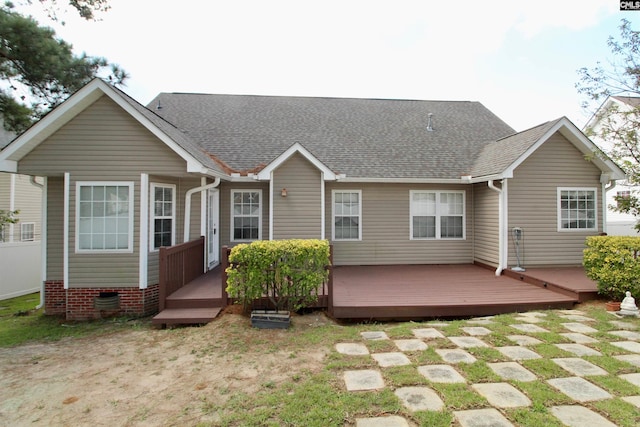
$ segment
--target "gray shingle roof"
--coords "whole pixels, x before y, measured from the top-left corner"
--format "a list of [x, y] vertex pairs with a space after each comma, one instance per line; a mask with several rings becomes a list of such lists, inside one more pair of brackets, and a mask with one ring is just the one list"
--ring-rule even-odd
[[[475, 161], [487, 144], [514, 133], [513, 129], [478, 102], [456, 101], [431, 101], [222, 95], [162, 93], [148, 104], [148, 109], [172, 124], [208, 153], [225, 163], [233, 171], [243, 172], [255, 170], [269, 163], [297, 141], [329, 168], [350, 178], [393, 178], [456, 179], [471, 173]], [[432, 112], [433, 131], [427, 131], [428, 116]]]

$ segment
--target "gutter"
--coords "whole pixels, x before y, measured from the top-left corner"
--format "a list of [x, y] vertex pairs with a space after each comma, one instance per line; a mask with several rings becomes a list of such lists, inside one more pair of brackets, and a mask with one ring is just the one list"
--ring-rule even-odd
[[504, 187], [506, 183], [503, 179], [501, 182], [503, 187], [499, 188], [495, 187], [493, 179], [486, 182], [490, 189], [497, 192], [499, 196], [499, 245], [498, 250], [499, 254], [499, 258], [498, 266], [495, 271], [495, 276], [500, 276], [506, 268], [506, 262], [504, 254], [504, 250], [506, 247], [506, 239], [504, 229], [506, 216], [504, 210], [506, 204], [504, 200], [505, 191]]
[[193, 188], [187, 191], [185, 198], [185, 205], [184, 228], [184, 237], [183, 242], [187, 242], [189, 240], [190, 228], [191, 198], [192, 194], [204, 191], [213, 188], [217, 187], [220, 183], [220, 178], [216, 177], [213, 183]]
[[35, 176], [30, 176], [30, 183], [39, 188], [42, 192], [41, 201], [42, 199], [41, 214], [41, 226], [40, 224], [41, 232], [41, 278], [40, 303], [34, 308], [37, 310], [41, 308], [45, 305], [45, 290], [47, 253], [46, 250], [47, 240], [46, 223], [47, 219], [46, 208], [47, 207], [46, 203], [47, 198], [45, 186], [46, 182], [46, 176], [44, 179], [45, 184], [38, 183]]

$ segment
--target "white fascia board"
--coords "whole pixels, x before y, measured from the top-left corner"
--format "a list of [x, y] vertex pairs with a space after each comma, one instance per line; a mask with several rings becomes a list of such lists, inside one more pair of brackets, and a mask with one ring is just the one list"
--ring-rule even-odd
[[296, 142], [284, 152], [259, 172], [257, 175], [257, 180], [269, 180], [271, 177], [271, 173], [280, 166], [287, 160], [296, 153], [300, 153], [319, 170], [324, 174], [325, 181], [331, 181], [336, 180], [336, 174], [332, 171], [299, 143]]
[[454, 184], [469, 183], [467, 182], [463, 182], [460, 178], [456, 179], [434, 179], [412, 178], [377, 178], [356, 177], [352, 178], [344, 178], [336, 180], [342, 183], [385, 183], [400, 184], [404, 183], [409, 184]]
[[[555, 133], [559, 132], [581, 152], [585, 155], [592, 155], [599, 150], [595, 144], [587, 137], [567, 118], [563, 117], [551, 128], [534, 144], [505, 170], [502, 174], [505, 178], [512, 177], [515, 169], [520, 165]], [[602, 159], [598, 156], [594, 155], [592, 161], [602, 172], [606, 172], [611, 174], [611, 178], [615, 180], [620, 179], [624, 179], [626, 175], [616, 164], [607, 159]]]
[[[0, 160], [0, 172], [18, 173], [17, 172], [17, 162], [12, 160]], [[0, 155], [2, 154], [1, 152]]]

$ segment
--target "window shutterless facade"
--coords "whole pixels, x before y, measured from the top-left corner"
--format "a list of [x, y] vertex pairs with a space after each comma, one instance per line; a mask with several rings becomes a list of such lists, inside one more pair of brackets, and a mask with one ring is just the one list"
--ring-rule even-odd
[[133, 252], [133, 182], [76, 182], [76, 252]]
[[27, 223], [20, 223], [21, 242], [22, 241], [34, 241], [35, 239], [35, 223], [31, 222]]
[[260, 240], [262, 235], [262, 190], [231, 190], [231, 241], [247, 241]]
[[176, 185], [165, 184], [151, 183], [151, 194], [152, 198], [150, 211], [152, 216], [150, 237], [151, 235], [150, 248], [156, 250], [163, 246], [173, 246], [175, 243], [175, 229], [176, 207], [175, 199]]
[[353, 240], [357, 241], [362, 239], [362, 194], [361, 190], [332, 190], [332, 240]]
[[597, 231], [597, 188], [564, 188], [562, 187], [557, 189], [558, 203], [558, 231]]
[[410, 240], [429, 239], [465, 239], [465, 191], [433, 191], [410, 190]]

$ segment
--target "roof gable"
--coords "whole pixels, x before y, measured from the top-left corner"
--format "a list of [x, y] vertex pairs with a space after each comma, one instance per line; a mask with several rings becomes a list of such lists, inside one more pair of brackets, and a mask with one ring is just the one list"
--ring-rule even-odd
[[295, 154], [299, 153], [308, 161], [321, 172], [325, 181], [336, 180], [336, 174], [332, 171], [299, 143], [295, 143], [288, 149], [266, 166], [256, 175], [259, 180], [270, 180], [272, 172], [279, 167]]

